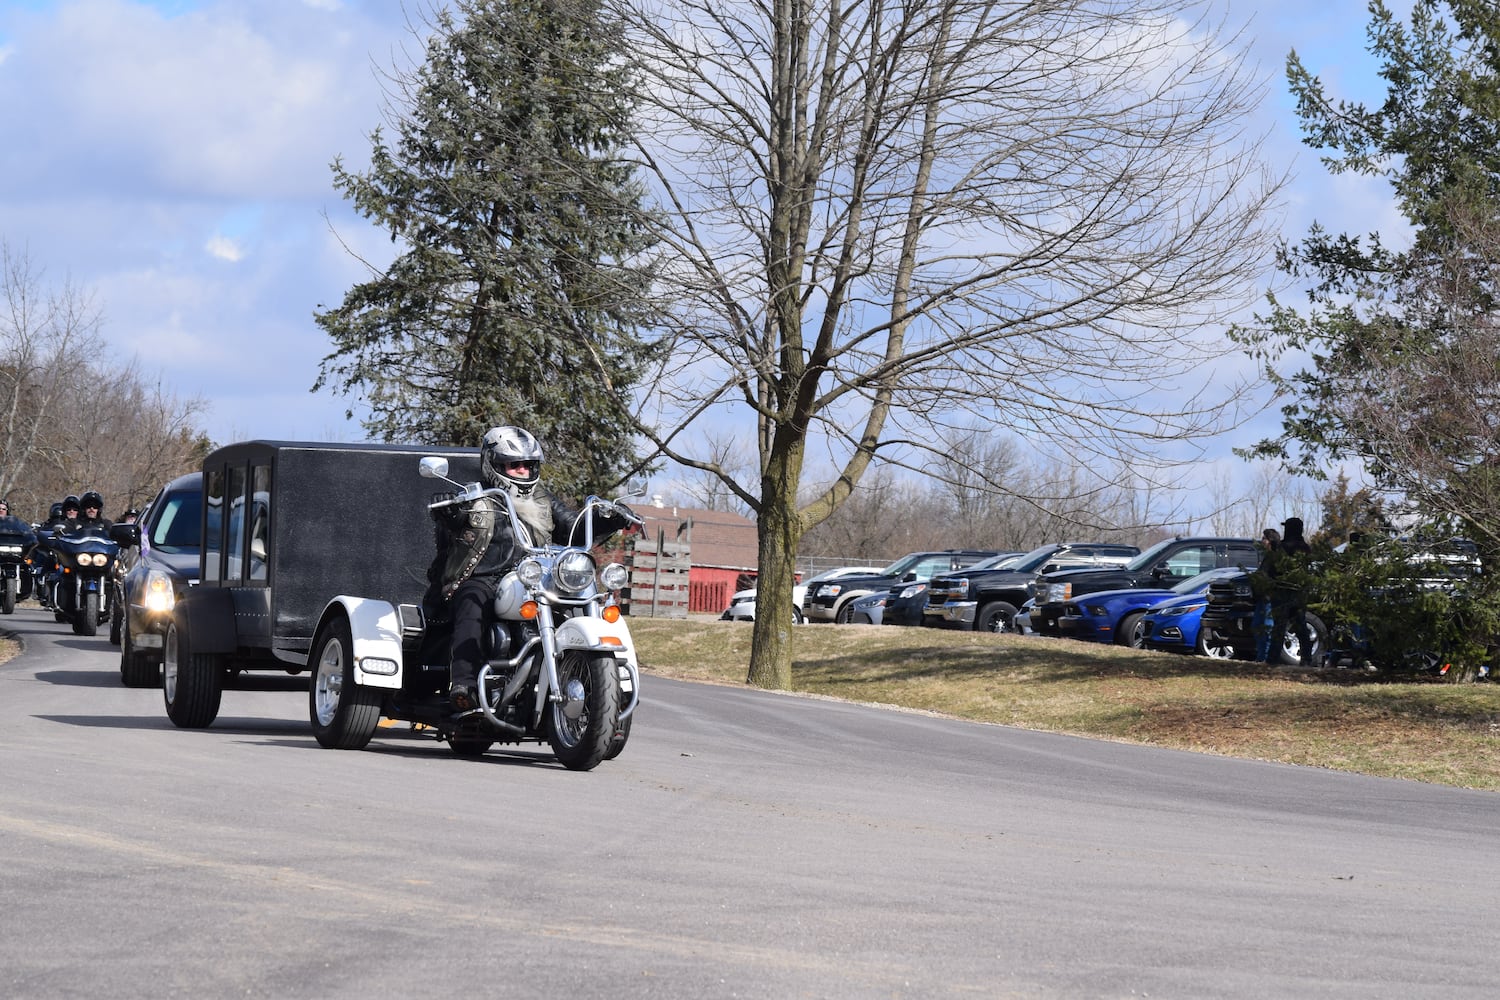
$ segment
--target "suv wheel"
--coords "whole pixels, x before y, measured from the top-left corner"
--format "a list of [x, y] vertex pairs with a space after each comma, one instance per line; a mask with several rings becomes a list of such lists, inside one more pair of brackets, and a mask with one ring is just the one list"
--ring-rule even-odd
[[1018, 612], [1016, 608], [1008, 602], [996, 601], [987, 604], [980, 608], [975, 618], [975, 630], [998, 633], [1016, 633], [1015, 618]]

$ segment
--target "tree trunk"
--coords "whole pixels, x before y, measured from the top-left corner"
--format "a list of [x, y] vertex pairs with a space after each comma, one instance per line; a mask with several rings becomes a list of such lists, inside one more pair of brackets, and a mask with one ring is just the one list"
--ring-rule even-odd
[[795, 562], [802, 530], [802, 523], [797, 511], [797, 486], [800, 476], [801, 449], [795, 448], [773, 448], [766, 464], [763, 494], [765, 502], [758, 515], [758, 568], [756, 610], [747, 683], [764, 688], [782, 690], [791, 687], [792, 631], [792, 591], [795, 580]]

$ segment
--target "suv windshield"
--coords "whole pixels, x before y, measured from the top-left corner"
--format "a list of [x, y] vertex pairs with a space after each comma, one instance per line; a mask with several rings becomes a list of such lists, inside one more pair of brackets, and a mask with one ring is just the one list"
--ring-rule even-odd
[[1131, 571], [1139, 571], [1148, 569], [1158, 560], [1163, 552], [1175, 543], [1176, 539], [1169, 539], [1152, 546], [1126, 564], [1125, 569]]
[[901, 578], [921, 561], [925, 556], [921, 553], [915, 553], [904, 557], [880, 571], [880, 575]]

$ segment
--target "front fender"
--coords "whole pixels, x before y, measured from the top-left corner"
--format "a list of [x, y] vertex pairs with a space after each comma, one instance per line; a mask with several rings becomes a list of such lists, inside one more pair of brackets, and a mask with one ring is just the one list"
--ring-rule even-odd
[[403, 658], [402, 631], [398, 610], [387, 601], [340, 595], [329, 602], [322, 613], [318, 627], [319, 632], [333, 615], [341, 615], [348, 620], [353, 644], [352, 655], [355, 683], [364, 686], [388, 689], [400, 689], [402, 682]]
[[588, 616], [578, 616], [562, 620], [555, 631], [558, 649], [580, 649], [610, 654], [625, 662], [634, 670], [637, 666], [636, 654], [628, 626], [623, 618], [613, 624], [599, 618]]
[[626, 621], [622, 618], [614, 624], [595, 617], [580, 616], [566, 619], [556, 628], [556, 642], [559, 652], [566, 649], [580, 649], [614, 656], [618, 665], [622, 692], [627, 700], [620, 713], [622, 722], [632, 714], [639, 702], [640, 695], [639, 672], [635, 649]]

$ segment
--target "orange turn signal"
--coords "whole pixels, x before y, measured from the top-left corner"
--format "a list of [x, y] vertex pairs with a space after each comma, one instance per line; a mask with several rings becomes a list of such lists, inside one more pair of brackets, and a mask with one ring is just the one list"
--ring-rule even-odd
[[522, 604], [520, 610], [520, 614], [523, 619], [531, 620], [536, 618], [538, 614], [538, 606], [535, 601], [529, 600]]
[[619, 607], [615, 605], [610, 605], [604, 608], [601, 616], [606, 622], [615, 623], [620, 619], [621, 615]]

